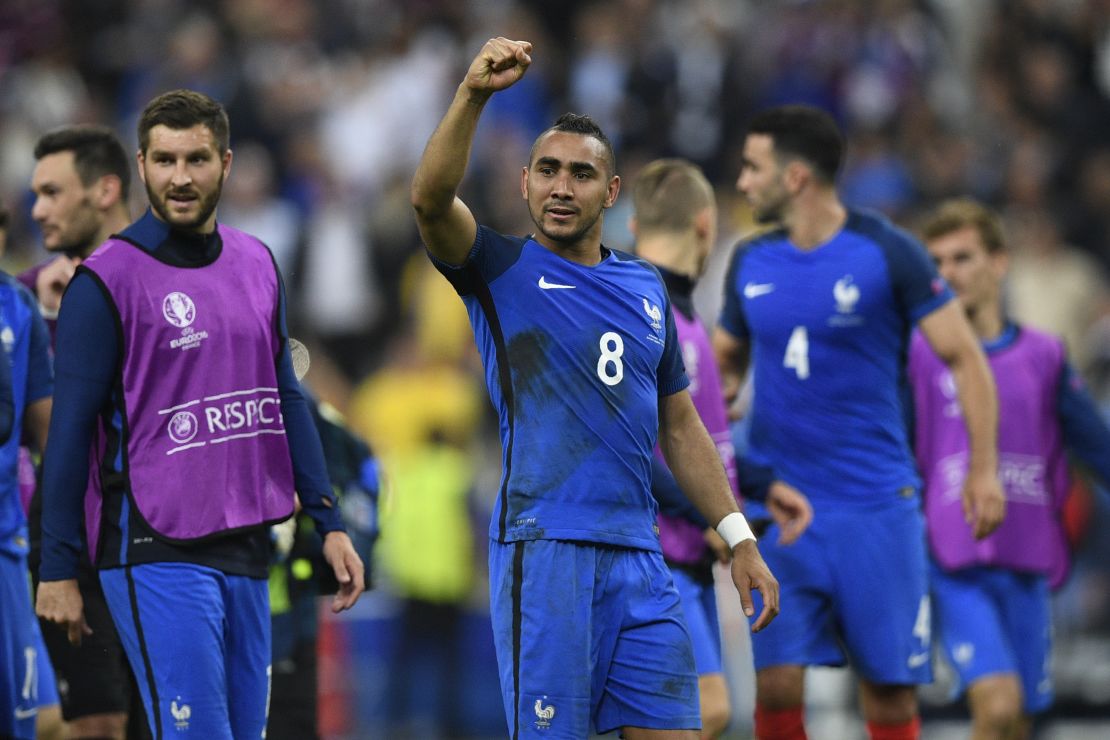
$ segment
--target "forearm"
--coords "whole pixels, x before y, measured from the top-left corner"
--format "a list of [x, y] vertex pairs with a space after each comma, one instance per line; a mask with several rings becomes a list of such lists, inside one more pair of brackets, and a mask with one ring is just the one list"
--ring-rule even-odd
[[457, 191], [464, 177], [480, 115], [490, 94], [472, 90], [461, 83], [446, 113], [427, 144], [413, 179], [412, 188], [412, 204], [421, 219], [433, 219], [447, 214], [453, 205]]
[[728, 514], [739, 510], [715, 445], [698, 418], [678, 424], [661, 434], [660, 446], [676, 481], [689, 500], [711, 526], [715, 526]]
[[83, 502], [89, 475], [89, 457], [98, 408], [110, 392], [110, 383], [67, 374], [63, 368], [59, 373], [55, 398], [61, 403], [50, 419], [49, 441], [45, 448], [43, 459], [42, 506], [42, 563], [39, 575], [42, 581], [63, 580], [75, 577], [80, 554]]
[[322, 444], [306, 398], [292, 368], [292, 362], [287, 347], [279, 359], [277, 370], [282, 412], [289, 444], [295, 487], [304, 510], [314, 521], [317, 531], [322, 537], [329, 532], [344, 529], [330, 484]]
[[950, 367], [957, 386], [959, 399], [968, 433], [970, 450], [969, 475], [997, 476], [997, 451], [998, 405], [996, 387], [988, 365], [980, 352], [961, 354]]
[[1063, 369], [1057, 392], [1057, 413], [1066, 449], [1094, 474], [1101, 484], [1104, 492], [1110, 485], [1110, 428], [1093, 400], [1084, 389], [1082, 382], [1069, 365]]

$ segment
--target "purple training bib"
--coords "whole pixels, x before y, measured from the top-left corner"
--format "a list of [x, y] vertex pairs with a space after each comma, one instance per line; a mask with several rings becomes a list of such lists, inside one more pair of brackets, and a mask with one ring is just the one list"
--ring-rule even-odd
[[[258, 240], [234, 228], [218, 225], [223, 250], [210, 265], [186, 268], [168, 265], [127, 241], [112, 239], [100, 247], [82, 264], [105, 287], [120, 323], [123, 471], [131, 502], [154, 531], [170, 540], [186, 541], [285, 519], [293, 512], [293, 473], [277, 387], [276, 360], [280, 344], [277, 326], [278, 284], [271, 254]], [[94, 554], [100, 507], [100, 481], [93, 479], [85, 498], [90, 547]], [[114, 461], [104, 459], [103, 432], [94, 445], [98, 466], [92, 469], [94, 479], [100, 466], [111, 469]]]
[[999, 394], [999, 474], [1008, 502], [1004, 521], [994, 533], [981, 541], [975, 541], [962, 513], [961, 489], [967, 473], [969, 442], [952, 375], [918, 331], [913, 338], [908, 366], [915, 404], [915, 452], [924, 482], [924, 498], [930, 548], [935, 559], [947, 570], [986, 565], [1047, 574], [1053, 586], [1063, 581], [1068, 569], [1068, 550], [1059, 517], [1068, 489], [1069, 478], [1057, 408], [1057, 390], [1065, 358], [1064, 348], [1059, 339], [1023, 326], [1013, 343], [987, 354]]

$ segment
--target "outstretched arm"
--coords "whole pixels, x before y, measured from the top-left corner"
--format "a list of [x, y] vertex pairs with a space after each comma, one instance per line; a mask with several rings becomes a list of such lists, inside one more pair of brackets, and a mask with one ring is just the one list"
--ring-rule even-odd
[[951, 371], [957, 387], [960, 404], [967, 428], [970, 446], [970, 456], [968, 474], [964, 486], [964, 513], [976, 539], [982, 539], [994, 531], [1002, 522], [1005, 510], [1005, 498], [998, 478], [997, 451], [998, 401], [993, 377], [981, 348], [957, 301], [952, 300], [923, 318], [919, 323], [919, 327], [933, 349]]
[[446, 263], [456, 265], [463, 263], [473, 244], [477, 230], [477, 224], [470, 210], [456, 194], [466, 169], [478, 121], [485, 104], [494, 92], [507, 88], [522, 78], [530, 63], [531, 43], [498, 37], [488, 41], [473, 61], [448, 110], [428, 142], [412, 182], [411, 199], [421, 237], [431, 254]]
[[754, 613], [750, 590], [759, 590], [763, 598], [763, 610], [752, 626], [753, 631], [758, 631], [767, 625], [779, 613], [779, 585], [764, 562], [743, 516], [739, 511], [715, 445], [701, 421], [687, 391], [682, 391], [660, 398], [660, 447], [675, 478], [689, 499], [726, 540], [733, 549], [732, 576], [746, 615], [751, 617]]

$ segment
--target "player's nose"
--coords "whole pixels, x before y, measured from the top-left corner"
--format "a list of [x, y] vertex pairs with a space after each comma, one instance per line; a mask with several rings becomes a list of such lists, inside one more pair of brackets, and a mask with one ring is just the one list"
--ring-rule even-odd
[[33, 204], [31, 212], [32, 219], [41, 224], [47, 219], [47, 205], [45, 201], [42, 197], [36, 197]]

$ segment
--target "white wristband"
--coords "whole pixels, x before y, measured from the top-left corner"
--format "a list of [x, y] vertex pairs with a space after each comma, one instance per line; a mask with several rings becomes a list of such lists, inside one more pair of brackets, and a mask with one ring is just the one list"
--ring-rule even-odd
[[716, 531], [726, 542], [731, 550], [738, 545], [745, 540], [757, 540], [743, 514], [739, 512], [732, 512], [724, 517], [716, 526]]
[[60, 311], [56, 308], [52, 309], [48, 308], [39, 300], [38, 305], [40, 313], [44, 319], [57, 319]]

